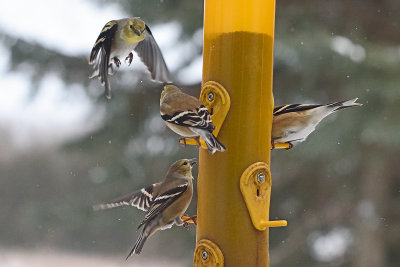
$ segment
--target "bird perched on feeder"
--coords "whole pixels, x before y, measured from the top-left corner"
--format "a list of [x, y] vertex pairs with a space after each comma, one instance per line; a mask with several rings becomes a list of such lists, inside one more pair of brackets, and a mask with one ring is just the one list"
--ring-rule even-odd
[[94, 206], [94, 210], [102, 210], [126, 205], [136, 207], [146, 212], [145, 218], [138, 227], [139, 230], [142, 226], [142, 230], [135, 244], [126, 259], [128, 259], [131, 255], [140, 253], [147, 238], [159, 230], [164, 230], [172, 227], [174, 224], [188, 226], [181, 218], [188, 207], [191, 201], [193, 193], [193, 183], [192, 168], [196, 163], [196, 159], [181, 159], [171, 165], [163, 181], [151, 185], [135, 192], [108, 202]]
[[289, 149], [293, 147], [294, 144], [305, 141], [309, 134], [313, 132], [318, 124], [326, 117], [336, 111], [345, 108], [358, 106], [362, 106], [362, 104], [356, 102], [358, 98], [355, 98], [350, 100], [331, 103], [324, 105], [294, 104], [278, 106], [274, 108], [273, 117], [272, 132], [271, 136], [272, 148], [274, 148], [274, 143], [289, 143]]
[[175, 85], [165, 85], [161, 95], [160, 102], [160, 113], [167, 126], [176, 133], [182, 136], [183, 141], [188, 137], [195, 137], [200, 146], [200, 137], [204, 140], [210, 153], [214, 154], [217, 150], [222, 152], [226, 150], [225, 146], [217, 140], [217, 139], [212, 133], [215, 127], [212, 123], [211, 117], [206, 107], [196, 98], [184, 93]]
[[171, 82], [170, 74], [160, 49], [153, 36], [149, 27], [139, 18], [135, 17], [110, 21], [104, 26], [92, 49], [89, 60], [89, 64], [94, 66], [94, 71], [90, 78], [99, 77], [101, 84], [105, 86], [105, 95], [109, 100], [111, 97], [110, 86], [108, 78], [108, 74], [113, 74], [113, 69], [112, 64], [114, 63], [117, 68], [121, 65], [121, 59], [124, 58], [131, 64], [133, 57], [132, 51], [135, 51], [147, 67], [151, 74], [152, 79], [159, 82]]

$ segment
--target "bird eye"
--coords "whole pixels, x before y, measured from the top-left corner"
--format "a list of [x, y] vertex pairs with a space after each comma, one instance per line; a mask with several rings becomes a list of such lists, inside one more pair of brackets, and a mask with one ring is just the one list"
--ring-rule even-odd
[[187, 164], [186, 160], [183, 164], [183, 165], [187, 165]]
[[131, 28], [129, 29], [133, 29], [133, 25], [128, 26]]

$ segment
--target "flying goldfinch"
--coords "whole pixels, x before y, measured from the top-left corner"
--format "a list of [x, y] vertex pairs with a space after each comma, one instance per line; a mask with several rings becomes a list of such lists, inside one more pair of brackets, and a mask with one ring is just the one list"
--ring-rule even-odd
[[132, 51], [135, 51], [147, 67], [151, 74], [152, 79], [159, 82], [171, 82], [170, 74], [160, 49], [155, 40], [148, 26], [139, 18], [135, 17], [133, 18], [126, 18], [118, 20], [113, 20], [107, 23], [103, 28], [92, 49], [89, 60], [90, 65], [94, 64], [94, 71], [90, 78], [99, 77], [101, 84], [105, 86], [105, 95], [109, 100], [111, 97], [110, 86], [108, 78], [108, 74], [113, 74], [112, 62], [118, 67], [121, 65], [121, 59], [124, 58], [131, 64], [133, 56]]
[[313, 132], [318, 124], [327, 116], [338, 110], [349, 107], [362, 106], [362, 104], [356, 102], [358, 98], [355, 98], [350, 100], [331, 103], [324, 105], [293, 104], [279, 106], [274, 108], [271, 140], [272, 142], [272, 146], [274, 149], [274, 143], [289, 143], [289, 149], [293, 147], [294, 144], [305, 141], [309, 134]]
[[182, 92], [177, 86], [171, 85], [165, 85], [161, 95], [160, 102], [160, 113], [167, 126], [176, 133], [183, 137], [183, 141], [187, 137], [195, 137], [200, 145], [199, 137], [201, 137], [205, 142], [210, 153], [214, 154], [217, 150], [222, 152], [226, 150], [225, 146], [217, 140], [217, 139], [212, 133], [215, 127], [212, 123], [210, 114], [205, 106], [196, 98]]
[[171, 165], [163, 181], [151, 185], [135, 192], [105, 203], [94, 206], [94, 210], [99, 210], [112, 208], [126, 205], [136, 207], [141, 210], [146, 211], [145, 217], [138, 227], [139, 230], [142, 226], [142, 230], [135, 244], [126, 259], [128, 259], [131, 255], [140, 253], [147, 238], [159, 230], [164, 230], [170, 228], [174, 225], [188, 225], [181, 218], [188, 207], [191, 201], [193, 193], [193, 183], [192, 168], [196, 163], [196, 159], [181, 159]]

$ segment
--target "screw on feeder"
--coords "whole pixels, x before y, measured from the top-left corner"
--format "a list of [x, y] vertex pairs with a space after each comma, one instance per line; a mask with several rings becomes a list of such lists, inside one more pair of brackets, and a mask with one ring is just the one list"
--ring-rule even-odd
[[257, 180], [259, 183], [263, 183], [265, 178], [264, 173], [260, 172], [260, 174], [259, 172], [257, 176]]
[[207, 251], [203, 251], [202, 254], [203, 261], [204, 259], [205, 261], [208, 257], [208, 255]]
[[208, 99], [211, 103], [214, 99], [214, 95], [211, 91], [208, 95]]

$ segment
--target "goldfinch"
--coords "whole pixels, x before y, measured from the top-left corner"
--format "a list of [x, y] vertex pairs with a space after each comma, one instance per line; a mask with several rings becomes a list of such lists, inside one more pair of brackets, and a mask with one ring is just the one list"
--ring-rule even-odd
[[324, 105], [293, 104], [279, 106], [274, 108], [273, 117], [272, 132], [271, 136], [272, 148], [274, 148], [274, 143], [289, 143], [289, 149], [293, 147], [294, 144], [305, 141], [309, 134], [313, 132], [318, 124], [327, 116], [338, 110], [349, 107], [362, 106], [362, 104], [356, 102], [358, 98], [355, 98], [350, 100], [331, 103]]
[[160, 49], [153, 36], [149, 27], [139, 18], [135, 17], [110, 21], [104, 26], [92, 49], [89, 60], [89, 64], [94, 66], [94, 71], [90, 78], [99, 77], [101, 84], [105, 86], [105, 95], [109, 100], [111, 97], [110, 86], [108, 78], [108, 74], [113, 74], [113, 62], [118, 68], [121, 64], [121, 59], [124, 58], [131, 64], [133, 56], [132, 51], [136, 52], [150, 72], [153, 80], [161, 82], [171, 82], [170, 74]]
[[140, 235], [126, 259], [128, 259], [131, 255], [140, 253], [147, 238], [159, 230], [164, 230], [170, 228], [175, 224], [180, 226], [188, 224], [180, 219], [188, 207], [191, 201], [193, 194], [193, 183], [192, 168], [196, 163], [196, 159], [181, 159], [171, 165], [163, 181], [151, 185], [135, 192], [105, 203], [93, 206], [94, 210], [102, 210], [126, 205], [135, 207], [146, 212], [144, 219], [137, 228], [142, 228]]
[[160, 113], [162, 118], [170, 129], [184, 138], [189, 137], [195, 137], [200, 145], [199, 136], [203, 139], [208, 147], [208, 151], [213, 155], [217, 150], [222, 152], [226, 150], [225, 146], [217, 140], [217, 139], [212, 133], [215, 127], [212, 123], [211, 117], [206, 107], [195, 97], [185, 94], [175, 85], [165, 85], [161, 95], [160, 102]]

